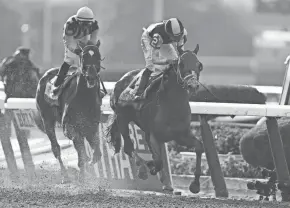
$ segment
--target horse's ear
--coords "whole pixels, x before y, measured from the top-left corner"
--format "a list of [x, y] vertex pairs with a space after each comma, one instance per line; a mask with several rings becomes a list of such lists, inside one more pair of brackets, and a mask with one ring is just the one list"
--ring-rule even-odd
[[195, 50], [194, 48], [193, 53], [195, 53], [197, 55], [199, 51], [199, 44], [197, 44]]
[[98, 40], [96, 44], [96, 45], [99, 49], [101, 42], [100, 44], [100, 40]]

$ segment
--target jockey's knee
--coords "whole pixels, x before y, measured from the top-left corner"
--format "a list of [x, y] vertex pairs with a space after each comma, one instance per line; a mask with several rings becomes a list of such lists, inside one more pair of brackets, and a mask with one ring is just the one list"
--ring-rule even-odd
[[147, 64], [146, 67], [147, 71], [154, 72], [155, 70], [155, 66], [152, 64]]
[[74, 64], [75, 61], [71, 59], [67, 58], [65, 58], [64, 61], [64, 63], [71, 65], [70, 66]]

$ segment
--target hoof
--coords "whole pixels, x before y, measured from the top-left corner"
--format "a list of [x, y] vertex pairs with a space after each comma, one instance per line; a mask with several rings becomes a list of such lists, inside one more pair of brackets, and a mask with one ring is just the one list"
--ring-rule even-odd
[[93, 158], [89, 163], [93, 165], [99, 161], [101, 160], [102, 156], [102, 154], [101, 153], [97, 153], [96, 156], [94, 153]]
[[144, 165], [140, 167], [138, 171], [138, 178], [142, 179], [143, 180], [147, 180], [148, 179], [148, 175], [146, 167]]
[[83, 184], [85, 181], [84, 177], [79, 177], [78, 180], [79, 183]]
[[170, 186], [163, 186], [162, 188], [163, 192], [165, 192], [167, 194], [173, 194], [174, 189]]
[[140, 161], [136, 161], [136, 166], [141, 166], [142, 164], [142, 162]]
[[255, 183], [257, 182], [254, 181], [249, 182], [247, 184], [247, 188], [250, 190], [256, 190]]
[[94, 161], [90, 160], [92, 161], [88, 162], [88, 165], [92, 167], [94, 167], [94, 165], [99, 161]]
[[88, 163], [85, 168], [86, 172], [90, 175], [92, 176], [96, 176], [94, 165], [93, 163]]
[[150, 170], [150, 174], [155, 176], [156, 174], [157, 176], [157, 172], [155, 168], [151, 169]]
[[85, 182], [85, 174], [83, 173], [79, 173], [78, 180], [78, 182], [82, 184], [83, 183]]
[[68, 177], [63, 177], [61, 181], [61, 184], [67, 184], [71, 182], [70, 178], [67, 176]]
[[196, 184], [195, 182], [192, 182], [189, 188], [190, 192], [191, 192], [195, 194], [199, 193], [200, 191], [200, 184]]

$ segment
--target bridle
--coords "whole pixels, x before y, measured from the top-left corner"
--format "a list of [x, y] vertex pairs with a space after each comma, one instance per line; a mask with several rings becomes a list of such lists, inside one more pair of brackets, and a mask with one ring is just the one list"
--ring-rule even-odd
[[[101, 69], [105, 69], [106, 68], [100, 65], [102, 64], [96, 64], [86, 65], [84, 66], [83, 56], [86, 55], [83, 53], [87, 52], [85, 53], [90, 53], [90, 50], [86, 51], [84, 50], [88, 47], [94, 47], [98, 48], [98, 46], [94, 45], [87, 45], [84, 47], [82, 48], [79, 44], [79, 46], [82, 51], [80, 55], [79, 56], [80, 65], [81, 73], [84, 77], [88, 76], [88, 70], [92, 67], [96, 72], [97, 70], [97, 75], [96, 79], [97, 77], [98, 79], [99, 73], [101, 70]], [[101, 62], [105, 60], [105, 58], [101, 58], [98, 60], [97, 61], [101, 63]]]
[[[169, 66], [167, 70], [170, 70], [172, 68], [176, 75], [177, 82], [182, 88], [187, 89], [189, 88], [187, 87], [191, 85], [190, 84], [194, 82], [198, 82], [198, 78], [196, 73], [191, 73], [187, 75], [184, 77], [182, 77], [180, 70], [180, 69], [179, 65], [181, 64], [181, 60], [182, 60], [181, 56], [179, 56], [177, 64], [173, 64], [170, 66]], [[183, 54], [187, 52], [189, 52], [194, 53], [191, 51], [185, 51]]]

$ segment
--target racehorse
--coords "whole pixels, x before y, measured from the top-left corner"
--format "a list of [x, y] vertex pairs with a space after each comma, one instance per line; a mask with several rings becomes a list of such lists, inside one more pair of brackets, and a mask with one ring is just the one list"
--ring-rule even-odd
[[[147, 98], [136, 105], [130, 99], [126, 101], [126, 97], [130, 97], [131, 89], [137, 81], [144, 70], [136, 69], [125, 74], [116, 84], [110, 98], [110, 105], [114, 113], [109, 119], [106, 135], [108, 142], [112, 144], [117, 154], [120, 150], [121, 146], [121, 134], [124, 141], [124, 151], [127, 155], [135, 160], [136, 165], [140, 167], [138, 171], [139, 178], [143, 179], [147, 179], [147, 167], [152, 175], [155, 175], [162, 170], [162, 144], [174, 140], [179, 144], [190, 147], [194, 147], [197, 155], [196, 160], [196, 166], [195, 179], [190, 186], [190, 190], [195, 193], [199, 192], [199, 178], [201, 174], [201, 157], [203, 150], [203, 144], [194, 136], [190, 130], [191, 112], [189, 101], [190, 95], [196, 92], [199, 86], [199, 77], [203, 67], [202, 63], [198, 60], [197, 55], [199, 48], [198, 44], [194, 51], [185, 51], [180, 56], [177, 64], [170, 65], [159, 77], [153, 78], [151, 83], [147, 89]], [[145, 161], [135, 152], [133, 143], [129, 135], [129, 122], [133, 122], [145, 132], [145, 139], [152, 154], [153, 161]], [[163, 186], [164, 190], [172, 191], [172, 187], [167, 187]]]
[[58, 159], [60, 165], [62, 178], [62, 183], [69, 182], [68, 174], [61, 157], [60, 147], [57, 141], [55, 133], [55, 125], [57, 121], [62, 125], [64, 134], [68, 138], [73, 141], [76, 150], [78, 155], [78, 166], [80, 170], [79, 175], [79, 181], [83, 182], [85, 178], [85, 166], [89, 159], [86, 154], [84, 144], [84, 138], [86, 138], [94, 152], [90, 164], [95, 164], [101, 157], [101, 153], [99, 145], [99, 141], [97, 135], [101, 112], [100, 82], [99, 73], [101, 69], [101, 56], [99, 50], [99, 45], [92, 45], [88, 44], [82, 48], [82, 51], [80, 55], [80, 67], [73, 73], [67, 76], [64, 82], [59, 88], [55, 88], [53, 83], [56, 79], [58, 68], [49, 69], [40, 80], [37, 88], [36, 99], [37, 108], [41, 115], [44, 125], [45, 132], [50, 140], [53, 153], [56, 159]]

